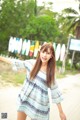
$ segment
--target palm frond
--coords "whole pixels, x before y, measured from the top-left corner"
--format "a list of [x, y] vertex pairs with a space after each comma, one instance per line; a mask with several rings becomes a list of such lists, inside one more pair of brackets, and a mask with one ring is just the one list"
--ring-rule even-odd
[[74, 10], [76, 9], [71, 8], [67, 8], [63, 10], [62, 13], [73, 14], [79, 14], [78, 11]]
[[70, 31], [72, 28], [74, 32], [76, 28], [76, 27], [80, 25], [80, 20], [76, 21], [76, 20], [75, 18], [73, 22], [72, 20], [72, 22], [68, 29]]
[[[68, 33], [71, 32], [74, 34], [76, 34], [76, 37], [79, 38], [80, 36], [80, 30], [76, 30], [76, 27], [77, 29], [79, 25], [80, 27], [80, 13], [74, 9], [72, 8], [67, 8], [63, 10], [61, 15], [59, 15], [59, 22], [61, 22], [61, 28], [64, 32], [65, 29], [67, 33], [68, 31]], [[79, 29], [80, 29], [80, 28], [79, 27]]]

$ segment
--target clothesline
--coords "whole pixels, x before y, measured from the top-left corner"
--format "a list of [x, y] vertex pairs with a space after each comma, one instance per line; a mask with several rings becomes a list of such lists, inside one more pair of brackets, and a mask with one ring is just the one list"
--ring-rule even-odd
[[[39, 50], [41, 46], [44, 42], [41, 42], [37, 40], [38, 41], [24, 39], [24, 40], [21, 38], [13, 37], [11, 36], [9, 40], [8, 49], [9, 52], [13, 53], [17, 53], [23, 55], [29, 56], [32, 57], [36, 57]], [[66, 45], [64, 44], [56, 43], [54, 42], [52, 43], [55, 51], [56, 61], [61, 60], [59, 61], [63, 61], [65, 58], [64, 59], [66, 52]]]

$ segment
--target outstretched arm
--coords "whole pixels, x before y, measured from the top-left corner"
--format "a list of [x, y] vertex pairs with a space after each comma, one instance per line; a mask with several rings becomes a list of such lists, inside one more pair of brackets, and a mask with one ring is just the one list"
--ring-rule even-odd
[[2, 61], [6, 63], [11, 64], [13, 69], [15, 68], [17, 70], [26, 69], [24, 68], [28, 69], [26, 68], [31, 69], [32, 67], [33, 64], [34, 66], [35, 60], [32, 59], [28, 60], [23, 60], [15, 59], [11, 59], [0, 56], [0, 61]]
[[20, 67], [24, 68], [24, 61], [22, 60], [12, 58], [14, 59], [12, 59], [0, 56], [0, 61], [2, 61], [6, 63], [11, 64], [13, 67], [15, 64], [16, 67]]
[[23, 69], [25, 69], [24, 61], [17, 59], [12, 59], [0, 56], [0, 61], [2, 61], [11, 65], [13, 70], [20, 71]]
[[0, 56], [0, 61], [2, 61], [6, 63], [11, 64], [11, 63], [10, 59]]
[[61, 104], [62, 103], [58, 103], [57, 105], [59, 112], [59, 113], [61, 120], [66, 120], [66, 116], [63, 111]]

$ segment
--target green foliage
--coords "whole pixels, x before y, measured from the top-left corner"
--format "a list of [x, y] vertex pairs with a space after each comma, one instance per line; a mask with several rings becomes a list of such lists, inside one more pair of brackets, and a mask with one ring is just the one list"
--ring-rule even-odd
[[30, 19], [29, 23], [26, 29], [26, 34], [27, 32], [26, 37], [30, 39], [34, 39], [35, 41], [35, 39], [43, 41], [50, 41], [54, 40], [59, 33], [55, 20], [53, 18], [46, 15], [44, 16], [35, 17], [31, 18], [31, 21]]
[[17, 2], [15, 1], [17, 0], [3, 0], [3, 3], [1, 4], [0, 17], [0, 41], [2, 41], [0, 47], [0, 52], [3, 51], [5, 51], [6, 46], [8, 45], [9, 37], [11, 36], [22, 37], [22, 36], [25, 31], [25, 27], [26, 27], [28, 22], [31, 16], [32, 17], [34, 15], [34, 11], [35, 5], [34, 0], [21, 0]]
[[[13, 0], [3, 0], [3, 2], [0, 6], [1, 7], [0, 14], [0, 45], [0, 53], [7, 51], [8, 45], [9, 40], [10, 36], [20, 37], [35, 40], [47, 41], [51, 41], [55, 39], [59, 32], [57, 24], [55, 19], [53, 19], [54, 15], [48, 8], [46, 11], [45, 6], [42, 6], [38, 8], [38, 6], [36, 6], [35, 1], [36, 0], [17, 0], [19, 1]], [[36, 8], [37, 7], [37, 15], [35, 12]], [[43, 9], [42, 15], [40, 14], [39, 14]]]
[[79, 40], [80, 36], [80, 17], [79, 13], [80, 11], [78, 12], [79, 11], [72, 9], [74, 8], [67, 8], [63, 10], [61, 16], [60, 15], [60, 20], [62, 23], [62, 28], [64, 29], [66, 25], [66, 29], [69, 34], [70, 32], [76, 36], [76, 38], [78, 38]]

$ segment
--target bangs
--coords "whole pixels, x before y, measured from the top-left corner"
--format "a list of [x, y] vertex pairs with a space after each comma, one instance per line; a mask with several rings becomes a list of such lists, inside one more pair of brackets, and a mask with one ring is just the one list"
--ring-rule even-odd
[[[40, 51], [44, 52], [53, 52], [53, 48], [52, 44], [46, 43], [44, 44], [43, 44], [40, 50]], [[49, 51], [49, 50], [50, 50], [51, 51]]]

